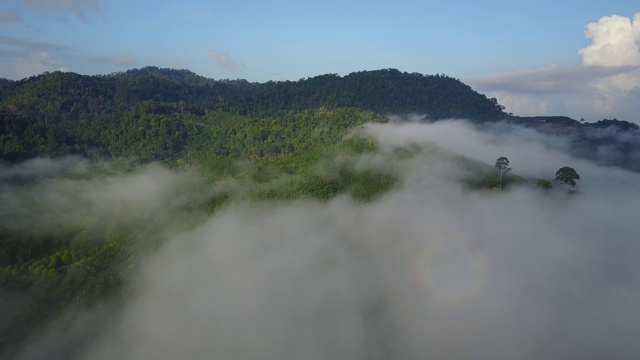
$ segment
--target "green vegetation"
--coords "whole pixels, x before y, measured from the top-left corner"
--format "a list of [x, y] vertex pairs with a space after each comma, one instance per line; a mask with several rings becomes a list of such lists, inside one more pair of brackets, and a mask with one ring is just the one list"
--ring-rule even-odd
[[577, 172], [573, 168], [565, 166], [559, 169], [556, 173], [556, 180], [565, 185], [565, 191], [569, 193], [575, 192], [576, 182], [581, 179]]
[[[141, 162], [174, 160], [186, 151], [189, 161], [205, 148], [223, 156], [270, 157], [305, 151], [305, 146], [334, 141], [342, 135], [337, 129], [350, 127], [379, 116], [374, 114], [425, 114], [431, 119], [454, 118], [499, 119], [504, 115], [496, 104], [459, 81], [449, 77], [402, 73], [393, 69], [352, 73], [347, 76], [325, 75], [293, 82], [249, 83], [245, 81], [213, 80], [200, 77], [188, 71], [149, 67], [105, 76], [86, 76], [70, 73], [55, 72], [17, 81], [0, 82], [0, 159], [15, 162], [41, 155], [56, 157], [72, 154], [79, 154], [92, 159], [134, 157]], [[291, 138], [302, 134], [311, 139]]]
[[[499, 157], [493, 167], [435, 147], [410, 144], [387, 153], [359, 127], [366, 123], [387, 122], [386, 114], [426, 114], [431, 120], [464, 116], [481, 122], [505, 119], [502, 106], [455, 79], [441, 75], [427, 76], [390, 70], [357, 72], [344, 77], [325, 75], [298, 81], [255, 84], [240, 80], [210, 80], [183, 70], [147, 68], [103, 76], [88, 76], [57, 72], [18, 81], [0, 81], [0, 161], [11, 164], [38, 157], [55, 158], [78, 155], [87, 161], [54, 175], [23, 176], [7, 174], [0, 178], [4, 207], [13, 207], [0, 222], [0, 308], [12, 315], [0, 324], [0, 351], [18, 344], [71, 306], [83, 307], [117, 298], [139, 258], [164, 242], [168, 236], [193, 228], [227, 205], [239, 202], [270, 204], [303, 199], [327, 201], [341, 195], [359, 202], [374, 202], [403, 181], [393, 165], [414, 160], [418, 156], [439, 156], [461, 168], [461, 177], [447, 180], [464, 183], [469, 191], [503, 189], [526, 185], [528, 180], [511, 173], [507, 157]], [[169, 186], [171, 196], [167, 199], [143, 186], [109, 191], [111, 185], [139, 176], [172, 180], [155, 186]], [[573, 187], [580, 176], [567, 170], [555, 175], [558, 180]], [[109, 208], [114, 193], [127, 194], [119, 208]], [[86, 183], [90, 189], [105, 189], [103, 193], [85, 194], [77, 185]], [[550, 190], [550, 182], [539, 179], [536, 185]]]
[[520, 176], [512, 174], [502, 180], [498, 174], [485, 168], [485, 170], [477, 173], [465, 180], [465, 182], [470, 189], [475, 190], [480, 190], [485, 189], [498, 191], [510, 189], [512, 187], [528, 184], [528, 180]]
[[[22, 194], [25, 209], [0, 223], [0, 288], [5, 295], [0, 300], [14, 306], [13, 293], [20, 297], [21, 304], [0, 330], [0, 350], [18, 343], [40, 329], [69, 306], [89, 306], [117, 297], [132, 267], [137, 263], [137, 259], [162, 243], [168, 235], [194, 227], [231, 202], [278, 202], [307, 198], [325, 201], [343, 193], [357, 201], [371, 201], [390, 189], [398, 181], [394, 175], [374, 166], [356, 167], [355, 163], [360, 156], [378, 151], [376, 144], [369, 138], [356, 136], [340, 141], [338, 134], [345, 137], [347, 129], [333, 128], [335, 139], [321, 134], [302, 137], [312, 128], [300, 127], [300, 131], [291, 135], [289, 142], [302, 138], [300, 152], [285, 153], [262, 151], [258, 140], [254, 149], [248, 146], [228, 147], [232, 155], [226, 156], [215, 150], [215, 141], [209, 154], [186, 153], [166, 163], [182, 174], [177, 184], [172, 185], [170, 199], [155, 199], [132, 193], [132, 200], [114, 209], [103, 209], [91, 198], [98, 195], [98, 200], [108, 201], [120, 191], [127, 192], [127, 187], [109, 192], [109, 184], [119, 184], [132, 177], [143, 176], [155, 168], [124, 161], [120, 165], [106, 166], [98, 163], [75, 167], [53, 178], [46, 177], [33, 180], [10, 179], [6, 186]], [[70, 194], [60, 193], [65, 199], [52, 205], [39, 197], [38, 188], [49, 186], [58, 191], [65, 191], [58, 185], [67, 183], [80, 185], [88, 183], [93, 187], [107, 187], [107, 195], [86, 194], [72, 186]], [[247, 126], [231, 125], [224, 130], [232, 134], [234, 129], [241, 129], [250, 134], [269, 122], [253, 123], [247, 119]], [[189, 171], [187, 163], [193, 158], [201, 164]], [[161, 178], [168, 174], [160, 172], [157, 176]]]

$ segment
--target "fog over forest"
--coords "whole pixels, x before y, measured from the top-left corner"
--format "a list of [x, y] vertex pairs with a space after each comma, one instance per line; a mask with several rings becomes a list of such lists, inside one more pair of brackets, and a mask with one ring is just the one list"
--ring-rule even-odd
[[[158, 228], [168, 239], [133, 267], [122, 297], [87, 310], [68, 310], [44, 332], [32, 338], [18, 359], [349, 359], [637, 359], [640, 352], [640, 247], [637, 209], [640, 202], [640, 174], [566, 155], [571, 145], [561, 138], [505, 124], [481, 129], [459, 119], [428, 124], [418, 122], [369, 124], [357, 130], [364, 137], [371, 136], [380, 146], [380, 152], [362, 154], [354, 166], [372, 166], [399, 177], [394, 189], [369, 203], [357, 202], [346, 194], [325, 202], [300, 199], [272, 204], [234, 202], [194, 229], [181, 228], [173, 212], [201, 195], [219, 190], [205, 187], [191, 172], [177, 172], [153, 165], [136, 172], [112, 174], [106, 164], [103, 177], [82, 177], [82, 166], [89, 166], [82, 159], [40, 160], [3, 169], [0, 215], [15, 220], [15, 227], [45, 227], [49, 221], [94, 222], [106, 218]], [[462, 183], [472, 170], [454, 154], [492, 166], [498, 156], [508, 156], [512, 173], [528, 180], [528, 184], [501, 191], [468, 189]], [[561, 166], [572, 166], [580, 175], [577, 194], [569, 196], [557, 181], [549, 192], [535, 187], [536, 178], [552, 180]], [[415, 143], [414, 155], [398, 161], [389, 154]], [[73, 167], [80, 175], [58, 180], [56, 173]], [[17, 179], [37, 179], [23, 191], [11, 181]], [[27, 203], [41, 203], [42, 213], [29, 213]], [[217, 187], [251, 185], [219, 182]]]

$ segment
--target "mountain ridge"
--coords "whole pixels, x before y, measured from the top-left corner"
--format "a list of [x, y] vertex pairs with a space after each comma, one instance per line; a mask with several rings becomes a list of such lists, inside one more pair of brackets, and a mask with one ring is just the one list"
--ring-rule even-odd
[[24, 102], [29, 92], [35, 92], [40, 100], [56, 90], [63, 96], [70, 95], [61, 82], [71, 83], [73, 88], [78, 88], [97, 96], [100, 92], [107, 97], [113, 97], [117, 103], [125, 99], [137, 101], [151, 100], [162, 101], [184, 101], [203, 109], [212, 108], [211, 104], [202, 104], [222, 97], [224, 101], [218, 103], [224, 110], [259, 116], [281, 114], [292, 109], [298, 110], [309, 107], [358, 107], [382, 113], [397, 114], [422, 113], [433, 119], [452, 117], [464, 117], [488, 120], [503, 116], [501, 109], [492, 101], [459, 80], [443, 75], [426, 75], [402, 72], [395, 69], [389, 69], [355, 72], [341, 77], [335, 74], [327, 74], [294, 81], [270, 81], [263, 83], [251, 83], [245, 80], [216, 80], [203, 77], [188, 70], [161, 69], [156, 67], [145, 67], [124, 72], [92, 76], [58, 72], [47, 73], [17, 81], [4, 82], [0, 88], [2, 103], [17, 102], [16, 106], [30, 107], [39, 101]]
[[[245, 80], [209, 79], [184, 69], [179, 70], [154, 67], [146, 67], [105, 75], [84, 75], [60, 72], [46, 73], [17, 81], [0, 79], [0, 160], [15, 162], [38, 156], [56, 157], [73, 154], [107, 157], [137, 156], [147, 162], [179, 157], [203, 132], [216, 131], [194, 124], [225, 124], [235, 129], [229, 133], [215, 135], [222, 149], [219, 154], [246, 153], [242, 151], [230, 151], [223, 143], [238, 135], [244, 122], [263, 122], [267, 119], [282, 119], [274, 129], [255, 126], [255, 141], [265, 145], [263, 150], [255, 151], [252, 156], [271, 156], [270, 148], [280, 151], [285, 144], [277, 132], [284, 127], [333, 126], [340, 129], [361, 124], [372, 112], [378, 116], [418, 114], [432, 121], [452, 118], [465, 119], [477, 124], [505, 122], [535, 129], [543, 133], [570, 137], [579, 147], [571, 148], [577, 155], [598, 157], [600, 146], [620, 148], [624, 156], [619, 157], [626, 168], [640, 171], [634, 153], [640, 153], [639, 129], [637, 125], [626, 121], [605, 119], [596, 123], [583, 123], [565, 116], [546, 116], [522, 117], [507, 113], [495, 98], [488, 98], [457, 79], [444, 75], [426, 75], [390, 69], [359, 71], [343, 76], [328, 74], [292, 81], [270, 81], [262, 83], [252, 83]], [[342, 118], [338, 122], [322, 109], [353, 109], [341, 111], [354, 117], [352, 121]], [[288, 144], [294, 148], [307, 149], [308, 145]], [[233, 119], [238, 123], [229, 125], [223, 118]], [[617, 134], [622, 132], [629, 136], [620, 139]], [[198, 140], [200, 149], [204, 146], [202, 140]], [[291, 121], [303, 123], [287, 124]]]

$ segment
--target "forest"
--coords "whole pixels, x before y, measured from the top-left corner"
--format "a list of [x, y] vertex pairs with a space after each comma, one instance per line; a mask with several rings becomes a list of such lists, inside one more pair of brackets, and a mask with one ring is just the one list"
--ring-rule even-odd
[[[468, 192], [497, 196], [516, 187], [562, 199], [581, 196], [576, 181], [582, 180], [571, 164], [562, 164], [557, 173], [528, 174], [525, 164], [510, 163], [511, 154], [501, 153], [484, 162], [439, 146], [409, 141], [389, 148], [375, 127], [416, 122], [435, 124], [450, 119], [465, 119], [474, 129], [491, 131], [500, 126], [511, 126], [562, 139], [566, 151], [577, 158], [640, 173], [640, 129], [631, 122], [615, 119], [586, 124], [566, 117], [521, 117], [505, 112], [504, 107], [456, 79], [443, 75], [410, 74], [391, 69], [355, 72], [345, 76], [330, 74], [295, 81], [252, 83], [242, 80], [211, 80], [188, 71], [149, 67], [106, 75], [90, 76], [60, 72], [46, 73], [18, 81], [0, 80], [0, 195], [2, 203], [0, 227], [0, 308], [5, 315], [0, 322], [0, 355], [15, 356], [26, 343], [71, 308], [90, 309], [98, 304], [118, 304], [141, 261], [177, 234], [198, 228], [215, 214], [239, 204], [271, 208], [279, 204], [307, 200], [324, 204], [343, 196], [360, 205], [374, 202], [393, 190], [408, 187], [403, 168], [423, 157], [454, 165], [457, 170], [446, 178]], [[59, 359], [83, 345], [80, 341], [57, 350]]]
[[[503, 122], [534, 128], [542, 132], [565, 136], [573, 143], [570, 149], [574, 155], [608, 162], [598, 150], [604, 147], [614, 147], [620, 150], [613, 164], [640, 172], [639, 164], [632, 155], [640, 148], [633, 140], [639, 132], [637, 124], [615, 119], [586, 124], [563, 116], [522, 117], [507, 113], [494, 97], [489, 99], [458, 80], [444, 75], [428, 75], [404, 73], [394, 69], [355, 72], [342, 77], [332, 73], [296, 81], [252, 83], [242, 80], [211, 80], [188, 71], [147, 67], [103, 76], [89, 76], [62, 72], [46, 73], [18, 81], [0, 80], [0, 159], [12, 163], [40, 156], [57, 157], [69, 155], [79, 155], [91, 159], [107, 159], [134, 157], [143, 163], [151, 161], [170, 161], [203, 155], [198, 149], [204, 141], [215, 149], [216, 155], [260, 158], [284, 155], [339, 138], [338, 128], [345, 129], [364, 123], [363, 119], [375, 117], [384, 122], [389, 115], [399, 116], [418, 115], [430, 121], [446, 119], [467, 119], [479, 125]], [[313, 132], [313, 139], [296, 137], [312, 128], [317, 129], [320, 123], [324, 128]], [[631, 135], [626, 137], [616, 136], [621, 132]]]

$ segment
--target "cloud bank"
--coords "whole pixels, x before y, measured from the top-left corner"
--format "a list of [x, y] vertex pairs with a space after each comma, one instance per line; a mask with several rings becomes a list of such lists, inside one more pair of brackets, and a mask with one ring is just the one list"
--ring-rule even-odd
[[632, 18], [616, 15], [603, 17], [597, 22], [588, 24], [585, 29], [585, 37], [591, 39], [591, 44], [577, 52], [581, 57], [581, 64], [572, 66], [562, 66], [556, 65], [538, 68], [517, 70], [497, 73], [469, 81], [473, 86], [488, 92], [490, 96], [498, 98], [501, 103], [507, 107], [507, 111], [526, 116], [539, 115], [566, 115], [576, 118], [585, 118], [596, 121], [605, 118], [617, 118], [640, 123], [638, 100], [640, 96], [640, 12]]
[[[89, 321], [91, 313], [76, 323], [101, 327], [101, 335], [91, 340], [77, 358], [94, 359], [174, 359], [178, 358], [261, 359], [299, 358], [304, 359], [556, 359], [635, 359], [640, 350], [635, 334], [640, 333], [640, 262], [635, 210], [640, 202], [640, 175], [572, 158], [557, 150], [559, 139], [519, 129], [509, 133], [481, 132], [462, 122], [445, 122], [433, 124], [371, 125], [362, 130], [380, 141], [382, 154], [363, 156], [359, 162], [386, 167], [402, 179], [396, 190], [369, 204], [356, 203], [344, 196], [326, 203], [300, 202], [272, 206], [240, 205], [224, 210], [196, 229], [176, 237], [144, 261], [128, 290], [124, 306], [110, 313], [111, 322]], [[585, 195], [568, 198], [560, 192], [545, 193], [529, 186], [502, 192], [467, 191], [455, 180], [469, 174], [468, 165], [451, 156], [451, 151], [491, 165], [498, 156], [508, 156], [515, 174], [551, 178], [559, 166], [572, 165], [582, 177], [580, 185]], [[53, 328], [19, 357], [29, 359], [52, 354], [77, 327]], [[417, 143], [423, 149], [404, 161], [389, 160], [395, 149]]]

